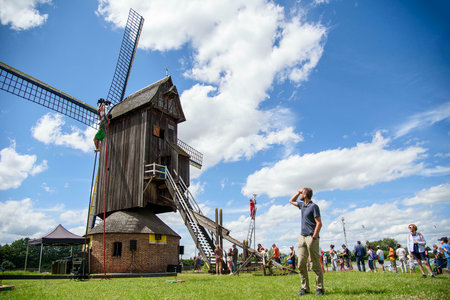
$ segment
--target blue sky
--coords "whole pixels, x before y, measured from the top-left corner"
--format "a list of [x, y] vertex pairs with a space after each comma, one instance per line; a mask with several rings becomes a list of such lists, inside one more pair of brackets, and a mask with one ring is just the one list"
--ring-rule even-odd
[[[266, 246], [276, 243], [284, 253], [298, 241], [300, 213], [287, 201], [300, 187], [311, 186], [314, 191], [313, 201], [319, 203], [324, 225], [321, 234], [321, 247], [344, 242], [341, 219], [345, 218], [348, 243], [352, 245], [358, 240], [375, 240], [391, 237], [405, 243], [408, 223], [416, 223], [430, 245], [450, 233], [450, 86], [448, 2], [444, 1], [247, 1], [150, 1], [67, 1], [24, 0], [4, 2], [0, 8], [0, 60], [93, 106], [98, 98], [106, 96], [112, 79], [129, 7], [144, 15], [145, 22], [126, 93], [130, 94], [164, 77], [166, 65], [179, 92], [187, 121], [179, 125], [179, 137], [205, 154], [203, 170], [192, 169], [191, 189], [206, 214], [213, 219], [215, 207], [223, 208], [225, 225], [237, 239], [246, 239], [249, 221], [248, 200], [253, 193], [257, 194], [256, 240]], [[94, 159], [91, 128], [0, 90], [0, 245], [24, 237], [36, 237], [49, 231], [60, 223], [77, 234], [84, 233]], [[194, 254], [194, 245], [178, 214], [170, 213], [159, 216], [180, 234], [188, 256]]]

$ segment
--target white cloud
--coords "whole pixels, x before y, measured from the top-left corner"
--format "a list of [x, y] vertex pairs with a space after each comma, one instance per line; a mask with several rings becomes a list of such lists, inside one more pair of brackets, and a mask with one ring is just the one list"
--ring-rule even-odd
[[245, 213], [250, 214], [250, 210], [249, 206], [243, 206], [241, 207], [233, 207], [224, 209], [224, 213], [229, 214]]
[[428, 127], [436, 123], [450, 118], [450, 102], [447, 102], [435, 108], [428, 111], [422, 112], [409, 117], [407, 121], [398, 127], [395, 133], [396, 138], [403, 136], [407, 134], [414, 129], [418, 129]]
[[47, 183], [43, 182], [41, 185], [41, 189], [42, 187], [46, 192], [51, 193], [52, 193], [55, 191], [49, 187]]
[[67, 229], [71, 232], [75, 234], [80, 236], [84, 236], [86, 232], [86, 227], [84, 224], [83, 226], [79, 226], [71, 228], [65, 228]]
[[343, 216], [345, 220], [345, 226], [348, 243], [352, 250], [357, 240], [363, 241], [367, 240], [372, 241], [380, 240], [386, 238], [395, 238], [400, 244], [404, 245], [409, 232], [407, 226], [412, 223], [416, 224], [427, 240], [427, 245], [431, 246], [439, 236], [445, 235], [450, 229], [450, 220], [447, 218], [436, 217], [430, 209], [419, 209], [410, 207], [405, 209], [394, 202], [388, 202], [386, 203], [375, 203], [369, 206], [356, 208], [345, 213], [334, 219], [327, 222], [328, 224], [324, 229], [323, 235], [321, 241], [326, 248], [331, 242], [339, 246], [345, 241], [341, 219]]
[[48, 168], [46, 160], [43, 160], [41, 164], [36, 165], [37, 158], [36, 155], [26, 155], [28, 154], [21, 155], [16, 152], [16, 144], [13, 140], [10, 147], [2, 149], [0, 152], [0, 190], [4, 190], [12, 188], [18, 188], [26, 178], [30, 175], [35, 175], [44, 171]]
[[83, 209], [81, 210], [66, 210], [61, 213], [59, 217], [63, 224], [71, 225], [84, 224], [87, 222], [87, 217], [88, 211], [87, 209]]
[[189, 187], [189, 190], [192, 195], [195, 198], [193, 199], [199, 198], [197, 197], [203, 193], [205, 188], [206, 182], [202, 182], [198, 181], [197, 182], [191, 183]]
[[184, 228], [184, 226], [185, 226], [182, 218], [179, 212], [170, 212], [168, 213], [158, 214], [158, 217], [165, 223], [169, 226], [172, 227], [179, 227]]
[[187, 1], [165, 0], [156, 0], [149, 3], [140, 1], [124, 1], [101, 0], [98, 9], [98, 13], [117, 26], [123, 26], [130, 6], [143, 15], [146, 21], [139, 45], [141, 48], [164, 51], [176, 49], [188, 44], [193, 53], [185, 60], [193, 63], [185, 65], [185, 76], [199, 82], [183, 92], [181, 96], [183, 107], [187, 120], [180, 128], [180, 137], [204, 154], [203, 170], [222, 161], [233, 161], [250, 158], [258, 152], [277, 145], [284, 146], [288, 155], [294, 144], [303, 140], [302, 135], [293, 128], [293, 117], [289, 111], [282, 107], [262, 110], [260, 104], [268, 98], [267, 91], [271, 89], [276, 79], [280, 82], [290, 80], [298, 84], [308, 80], [309, 75], [317, 64], [322, 54], [327, 31], [321, 24], [309, 23], [299, 14], [287, 18], [284, 8], [271, 2], [260, 0], [220, 0], [207, 2], [198, 0]]
[[410, 198], [404, 199], [402, 203], [409, 206], [416, 205], [438, 204], [439, 203], [450, 203], [450, 183], [446, 183], [440, 185], [434, 186], [428, 189], [424, 189], [418, 192], [414, 197]]
[[39, 141], [48, 144], [61, 145], [80, 150], [86, 153], [94, 149], [93, 141], [92, 141], [95, 134], [95, 129], [88, 127], [83, 131], [76, 127], [71, 127], [71, 132], [63, 132], [63, 127], [65, 123], [62, 115], [55, 113], [48, 113], [40, 118], [32, 129], [32, 135]]
[[441, 176], [445, 175], [450, 174], [450, 167], [436, 166], [436, 167], [429, 169], [431, 168], [426, 168], [421, 171], [421, 174], [424, 176]]
[[52, 4], [51, 0], [0, 0], [0, 16], [1, 24], [5, 26], [10, 24], [12, 30], [26, 30], [35, 27], [40, 26], [45, 23], [48, 17], [48, 14], [43, 14], [39, 11], [37, 7], [44, 4]]
[[9, 243], [20, 238], [31, 237], [37, 237], [49, 231], [55, 225], [54, 221], [43, 213], [36, 211], [30, 198], [26, 198], [18, 201], [11, 200], [0, 202], [0, 236], [1, 238], [0, 243]]
[[65, 209], [65, 205], [61, 203], [56, 205], [55, 205], [49, 208], [36, 208], [36, 211], [43, 212], [61, 212]]
[[437, 157], [445, 158], [450, 157], [450, 152], [446, 153], [438, 153], [434, 155]]
[[313, 196], [313, 202], [314, 202], [320, 207], [320, 211], [323, 212], [328, 211], [328, 210], [332, 204], [330, 201], [315, 199]]
[[314, 0], [314, 2], [316, 5], [325, 4], [329, 4], [330, 0]]
[[[242, 194], [249, 195], [255, 192], [259, 194], [265, 193], [271, 197], [289, 196], [301, 187], [309, 186], [316, 192], [326, 190], [332, 190], [339, 189], [344, 190], [360, 188], [380, 182], [387, 182], [395, 179], [412, 175], [421, 171], [423, 164], [418, 162], [426, 149], [414, 146], [403, 149], [397, 149], [391, 150], [387, 149], [389, 141], [378, 132], [370, 143], [358, 143], [355, 147], [323, 151], [323, 152], [300, 155], [293, 155], [281, 161], [270, 167], [263, 168], [249, 176], [245, 185], [242, 190]], [[268, 186], [267, 182], [273, 183]]]

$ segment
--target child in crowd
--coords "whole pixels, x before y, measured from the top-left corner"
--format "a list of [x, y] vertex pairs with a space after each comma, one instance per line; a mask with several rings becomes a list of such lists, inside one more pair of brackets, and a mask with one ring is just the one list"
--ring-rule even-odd
[[323, 256], [323, 264], [325, 271], [328, 271], [328, 258], [327, 253], [324, 253]]
[[435, 275], [442, 274], [442, 270], [443, 266], [445, 269], [444, 250], [441, 248], [440, 250], [437, 245], [433, 245], [433, 253], [435, 257], [434, 262], [434, 267], [433, 271]]
[[340, 267], [340, 271], [345, 271], [344, 262], [344, 260], [342, 256], [339, 258]]
[[290, 259], [288, 260], [289, 266], [290, 269], [294, 269], [293, 261]]
[[232, 250], [230, 247], [227, 253], [227, 262], [228, 268], [230, 271], [230, 275], [232, 275], [233, 274], [232, 269]]

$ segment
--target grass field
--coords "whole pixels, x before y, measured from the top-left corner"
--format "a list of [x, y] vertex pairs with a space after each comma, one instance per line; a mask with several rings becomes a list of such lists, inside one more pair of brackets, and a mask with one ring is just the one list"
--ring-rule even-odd
[[[295, 299], [299, 288], [300, 280], [298, 275], [272, 276], [258, 276], [244, 273], [239, 276], [215, 275], [200, 273], [185, 272], [174, 277], [85, 280], [87, 281], [53, 279], [49, 280], [3, 280], [3, 285], [15, 285], [15, 290], [0, 292], [0, 299], [166, 299]], [[441, 275], [435, 279], [429, 278], [421, 278], [420, 274], [370, 273], [360, 273], [356, 271], [349, 272], [328, 272], [324, 274], [325, 298], [340, 299], [450, 299], [450, 278]], [[311, 291], [315, 290], [315, 284], [314, 273], [310, 272]], [[176, 283], [167, 282], [174, 279], [185, 281]], [[308, 295], [301, 298], [311, 298], [315, 295]]]

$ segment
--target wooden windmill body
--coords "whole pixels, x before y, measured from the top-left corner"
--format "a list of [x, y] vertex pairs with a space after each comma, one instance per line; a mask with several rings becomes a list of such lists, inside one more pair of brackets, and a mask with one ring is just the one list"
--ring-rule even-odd
[[104, 199], [106, 199], [106, 216], [115, 211], [144, 209], [157, 213], [176, 211], [176, 206], [169, 191], [165, 185], [163, 180], [145, 173], [145, 166], [153, 163], [165, 166], [175, 179], [179, 177], [189, 186], [189, 155], [177, 145], [177, 125], [185, 120], [177, 90], [169, 76], [129, 96], [110, 110], [108, 141], [102, 146], [100, 155], [99, 176], [96, 192], [96, 201], [95, 214], [103, 218], [104, 206]]

